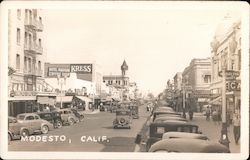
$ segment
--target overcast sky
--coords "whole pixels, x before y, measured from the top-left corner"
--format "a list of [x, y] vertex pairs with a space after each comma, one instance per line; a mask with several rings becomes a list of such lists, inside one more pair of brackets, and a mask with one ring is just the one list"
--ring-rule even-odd
[[218, 24], [228, 12], [233, 16], [235, 14], [228, 11], [210, 10], [191, 11], [179, 10], [132, 10], [44, 10], [45, 15], [44, 22], [45, 42], [47, 53], [47, 61], [53, 63], [84, 63], [95, 60], [102, 68], [103, 75], [116, 74], [121, 74], [120, 67], [124, 59], [125, 59], [129, 67], [128, 75], [130, 76], [130, 80], [137, 82], [141, 90], [146, 91], [150, 91], [156, 94], [160, 93], [165, 87], [168, 79], [172, 79], [177, 72], [182, 72], [189, 64], [192, 58], [205, 58], [210, 57], [210, 43], [213, 39]]

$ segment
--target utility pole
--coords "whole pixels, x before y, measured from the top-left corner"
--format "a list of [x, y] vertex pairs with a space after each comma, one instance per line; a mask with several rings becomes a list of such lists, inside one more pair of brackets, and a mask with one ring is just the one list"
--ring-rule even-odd
[[222, 123], [221, 136], [219, 142], [229, 148], [229, 143], [230, 143], [228, 138], [227, 129], [227, 118], [226, 113], [227, 115], [226, 97], [226, 60], [224, 60], [224, 64], [222, 70]]

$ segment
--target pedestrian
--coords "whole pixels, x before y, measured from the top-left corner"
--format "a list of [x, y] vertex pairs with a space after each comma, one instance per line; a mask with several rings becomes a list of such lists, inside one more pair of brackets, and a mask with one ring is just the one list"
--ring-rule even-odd
[[193, 120], [193, 110], [191, 108], [189, 111], [189, 119], [192, 120]]
[[217, 124], [218, 118], [218, 113], [216, 109], [214, 109], [214, 111], [212, 113], [212, 118], [214, 122], [214, 124]]
[[237, 145], [240, 137], [240, 117], [238, 113], [237, 115], [236, 111], [233, 116], [233, 127], [234, 125], [233, 129], [235, 142]]
[[206, 120], [209, 121], [210, 121], [210, 117], [211, 113], [209, 106], [207, 106], [205, 113], [206, 111], [205, 115], [206, 113]]

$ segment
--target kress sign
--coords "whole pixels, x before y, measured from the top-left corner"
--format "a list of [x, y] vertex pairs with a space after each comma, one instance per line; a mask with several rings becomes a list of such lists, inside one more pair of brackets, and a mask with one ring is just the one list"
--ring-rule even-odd
[[87, 74], [85, 73], [90, 74], [92, 73], [92, 64], [70, 64], [70, 72], [73, 73], [84, 73]]

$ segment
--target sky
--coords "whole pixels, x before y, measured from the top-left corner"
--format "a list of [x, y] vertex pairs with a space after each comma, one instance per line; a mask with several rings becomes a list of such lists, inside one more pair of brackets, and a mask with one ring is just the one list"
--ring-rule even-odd
[[156, 95], [163, 91], [166, 86], [168, 79], [172, 80], [174, 76], [177, 72], [182, 72], [189, 64], [193, 58], [205, 58], [210, 57], [211, 50], [210, 43], [212, 41], [219, 24], [223, 19], [227, 15], [235, 16], [236, 13], [224, 10], [199, 10], [195, 11], [175, 10], [97, 10], [43, 10], [45, 16], [43, 21], [45, 34], [44, 38], [47, 55], [47, 62], [54, 63], [86, 63], [94, 61], [101, 66], [101, 72], [105, 75], [114, 75], [121, 74], [120, 67], [125, 58], [128, 65], [128, 75], [131, 81], [137, 83], [141, 91], [151, 92]]

